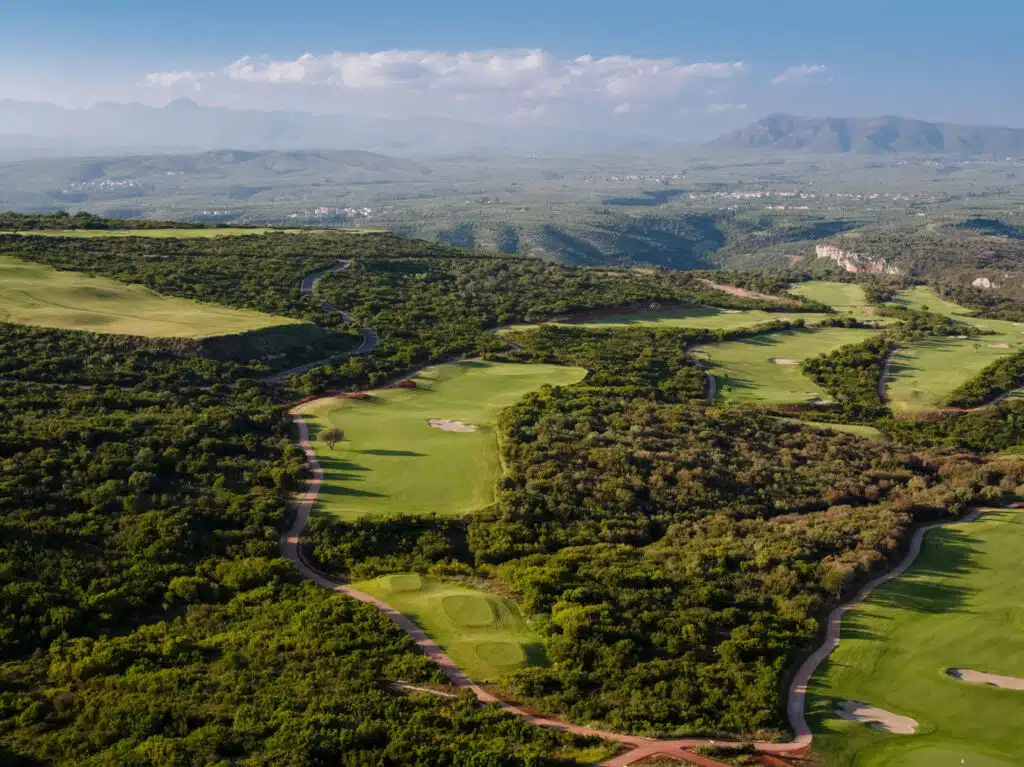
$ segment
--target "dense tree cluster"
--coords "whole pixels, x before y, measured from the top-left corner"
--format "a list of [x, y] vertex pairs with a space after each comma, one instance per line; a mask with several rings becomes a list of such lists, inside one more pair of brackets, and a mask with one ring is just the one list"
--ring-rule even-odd
[[991, 402], [998, 397], [1019, 387], [1024, 383], [1024, 354], [1018, 353], [997, 360], [988, 366], [975, 377], [956, 388], [948, 398], [947, 404], [953, 407], [977, 407]]
[[868, 420], [885, 415], [888, 411], [879, 397], [879, 384], [885, 359], [895, 346], [888, 338], [882, 336], [857, 344], [845, 346], [833, 352], [805, 360], [802, 364], [803, 373], [838, 400], [841, 404], [845, 415], [854, 420]]
[[290, 440], [290, 419], [280, 402], [251, 380], [223, 387], [239, 370], [234, 364], [192, 358], [192, 347], [170, 350], [129, 338], [0, 326], [0, 362], [18, 382], [4, 381], [0, 409], [0, 764], [105, 764], [152, 765], [226, 764], [516, 766], [559, 765], [588, 740], [532, 727], [469, 700], [407, 695], [390, 680], [437, 683], [444, 677], [390, 621], [372, 608], [300, 582], [296, 570], [279, 556], [279, 536], [288, 523], [287, 502], [307, 472], [303, 454]]

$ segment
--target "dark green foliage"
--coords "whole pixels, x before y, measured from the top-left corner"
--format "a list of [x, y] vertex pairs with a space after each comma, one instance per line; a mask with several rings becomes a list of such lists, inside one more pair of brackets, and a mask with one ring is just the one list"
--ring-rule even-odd
[[1008, 399], [996, 405], [967, 413], [941, 412], [917, 419], [892, 418], [881, 420], [876, 424], [895, 439], [907, 444], [929, 447], [950, 447], [958, 450], [985, 453], [1008, 450], [1019, 453], [1024, 430], [1024, 402], [1016, 399]]
[[467, 541], [467, 523], [462, 520], [435, 516], [425, 517], [400, 516], [392, 518], [379, 518], [350, 521], [337, 521], [327, 517], [315, 517], [308, 528], [313, 560], [329, 572], [348, 572], [353, 579], [362, 580], [383, 574], [406, 571], [428, 571], [439, 565], [443, 571], [460, 571], [459, 563], [471, 561]]
[[160, 221], [148, 219], [118, 219], [101, 217], [81, 210], [73, 215], [63, 212], [43, 214], [25, 214], [9, 212], [0, 212], [0, 231], [93, 230], [124, 230], [217, 228], [231, 225], [201, 224]]
[[953, 391], [947, 402], [948, 406], [968, 408], [980, 406], [989, 403], [998, 397], [1019, 387], [1024, 383], [1024, 353], [1019, 353], [996, 360], [974, 378], [966, 382]]
[[869, 420], [888, 414], [888, 409], [879, 398], [879, 384], [885, 359], [895, 346], [893, 342], [884, 337], [879, 337], [857, 344], [843, 347], [831, 353], [808, 359], [801, 364], [803, 373], [828, 392], [840, 402], [845, 415], [854, 421]]

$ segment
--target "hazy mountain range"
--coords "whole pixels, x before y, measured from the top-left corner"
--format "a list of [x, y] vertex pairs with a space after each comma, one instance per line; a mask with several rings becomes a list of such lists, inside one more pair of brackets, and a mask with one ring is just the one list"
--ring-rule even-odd
[[392, 119], [336, 114], [232, 109], [202, 106], [185, 97], [160, 108], [136, 104], [103, 103], [83, 109], [69, 109], [54, 104], [0, 100], [0, 159], [20, 159], [32, 157], [113, 154], [131, 152], [192, 151], [219, 149], [287, 150], [292, 149], [347, 149], [408, 154], [438, 154], [480, 151], [523, 152], [548, 151], [603, 151], [644, 144], [643, 139], [538, 125], [505, 127], [432, 117]]
[[768, 150], [803, 150], [826, 153], [865, 152], [910, 152], [967, 155], [1016, 156], [1024, 155], [1024, 130], [999, 127], [990, 127], [931, 122], [891, 116], [868, 118], [821, 118], [776, 114], [767, 117], [747, 127], [722, 136], [706, 145], [710, 149], [727, 151], [751, 149]]

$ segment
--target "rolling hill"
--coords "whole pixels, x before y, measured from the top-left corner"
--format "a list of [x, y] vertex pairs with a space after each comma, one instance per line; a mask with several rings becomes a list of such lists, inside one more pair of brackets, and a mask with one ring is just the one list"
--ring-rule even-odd
[[822, 118], [777, 114], [766, 117], [745, 128], [724, 135], [706, 145], [709, 149], [729, 151], [746, 149], [803, 150], [826, 153], [847, 152], [918, 152], [966, 155], [1024, 156], [1024, 130], [1001, 127], [990, 127], [930, 122], [894, 116], [863, 118]]

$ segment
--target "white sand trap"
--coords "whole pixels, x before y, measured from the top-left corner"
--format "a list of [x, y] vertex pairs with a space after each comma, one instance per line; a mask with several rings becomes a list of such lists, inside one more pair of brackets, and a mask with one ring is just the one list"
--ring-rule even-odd
[[773, 362], [778, 365], [795, 365], [800, 364], [796, 361], [791, 359], [781, 358], [773, 358]]
[[908, 717], [900, 716], [884, 710], [853, 701], [843, 701], [835, 708], [835, 712], [841, 719], [865, 723], [873, 728], [895, 734], [914, 734], [918, 725], [916, 721]]
[[960, 340], [967, 340], [969, 336], [963, 335], [959, 335], [954, 337], [955, 339]]
[[464, 422], [449, 419], [431, 418], [426, 420], [430, 427], [439, 429], [443, 431], [461, 433], [474, 432], [478, 429], [475, 425], [463, 423]]
[[989, 348], [1006, 349], [1010, 348], [1009, 344], [1003, 343], [999, 343], [997, 344], [989, 344]]
[[953, 668], [947, 670], [947, 674], [952, 677], [968, 683], [993, 686], [1005, 689], [1024, 691], [1024, 678], [997, 675], [968, 669], [959, 669]]
[[723, 313], [728, 314], [743, 314], [742, 310], [728, 309], [724, 310], [723, 309]]

